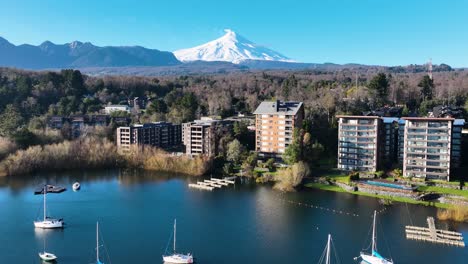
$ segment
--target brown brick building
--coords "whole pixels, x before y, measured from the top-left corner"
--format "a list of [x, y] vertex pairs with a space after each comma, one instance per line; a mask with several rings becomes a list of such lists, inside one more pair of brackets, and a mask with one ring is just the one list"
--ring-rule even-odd
[[304, 108], [302, 102], [282, 102], [278, 100], [271, 102], [263, 102], [259, 105], [254, 113], [256, 117], [256, 150], [259, 154], [260, 158], [267, 158], [269, 157], [280, 158], [285, 149], [292, 143], [293, 139], [294, 128], [301, 128], [304, 117]]

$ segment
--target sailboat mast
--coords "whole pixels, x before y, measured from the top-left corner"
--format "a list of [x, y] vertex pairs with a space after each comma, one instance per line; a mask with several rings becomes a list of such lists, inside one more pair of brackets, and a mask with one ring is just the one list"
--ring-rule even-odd
[[98, 262], [99, 260], [99, 226], [97, 221], [96, 228], [96, 256]]
[[48, 186], [44, 185], [44, 189], [43, 190], [44, 194], [43, 199], [43, 204], [44, 202], [43, 209], [44, 219], [42, 220], [46, 221], [46, 197], [47, 187]]
[[174, 240], [173, 249], [175, 253], [176, 251], [176, 218], [174, 221]]
[[326, 264], [330, 264], [330, 248], [331, 240], [331, 236], [329, 233], [328, 238], [327, 246], [326, 257]]
[[376, 248], [375, 241], [376, 235], [375, 230], [376, 232], [376, 211], [374, 211], [373, 229], [372, 236], [372, 255], [374, 255], [374, 252]]

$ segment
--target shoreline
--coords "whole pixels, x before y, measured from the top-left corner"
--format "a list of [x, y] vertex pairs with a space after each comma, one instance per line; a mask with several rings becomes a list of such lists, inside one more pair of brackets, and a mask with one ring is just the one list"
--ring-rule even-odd
[[419, 205], [430, 206], [442, 209], [451, 209], [456, 206], [450, 204], [446, 204], [438, 202], [420, 201], [409, 198], [373, 194], [357, 191], [348, 191], [338, 186], [319, 183], [306, 183], [303, 187], [313, 189], [318, 189], [326, 191], [338, 192], [370, 197], [391, 200], [392, 202], [407, 203]]

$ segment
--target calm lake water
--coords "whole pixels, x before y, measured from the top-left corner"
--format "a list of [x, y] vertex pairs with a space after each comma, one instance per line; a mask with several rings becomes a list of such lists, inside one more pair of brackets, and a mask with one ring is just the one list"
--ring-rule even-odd
[[[183, 252], [193, 252], [197, 263], [209, 264], [232, 263], [317, 263], [325, 247], [328, 232], [332, 234], [335, 247], [340, 263], [355, 263], [353, 258], [370, 243], [370, 232], [373, 210], [382, 210], [383, 206], [375, 199], [345, 194], [313, 190], [281, 195], [267, 186], [257, 186], [246, 183], [211, 192], [189, 189], [187, 184], [197, 179], [171, 176], [155, 173], [103, 171], [97, 172], [46, 174], [25, 178], [0, 178], [0, 263], [40, 263], [37, 253], [43, 249], [45, 237], [47, 249], [59, 257], [58, 263], [92, 263], [95, 255], [95, 230], [96, 220], [100, 222], [100, 231], [105, 247], [100, 250], [104, 263], [162, 263], [161, 257], [167, 246], [172, 230], [173, 220], [177, 217], [178, 249]], [[394, 204], [379, 214], [378, 248], [385, 257], [393, 257], [396, 263], [468, 263], [468, 248], [460, 248], [406, 240], [404, 234], [404, 226], [410, 224], [426, 226], [426, 216], [435, 216], [437, 209], [421, 206]], [[35, 188], [45, 181], [65, 186], [69, 189], [61, 194], [51, 194], [47, 196], [50, 215], [64, 218], [67, 225], [64, 230], [35, 231], [33, 221], [42, 215], [42, 196], [32, 194]], [[468, 239], [468, 225], [437, 222], [438, 226], [462, 232]], [[71, 191], [71, 184], [78, 180], [83, 188], [77, 192]], [[307, 207], [303, 203], [330, 209], [319, 209]], [[282, 199], [303, 204], [301, 205], [282, 201]], [[346, 212], [345, 214], [334, 213], [330, 210]]]

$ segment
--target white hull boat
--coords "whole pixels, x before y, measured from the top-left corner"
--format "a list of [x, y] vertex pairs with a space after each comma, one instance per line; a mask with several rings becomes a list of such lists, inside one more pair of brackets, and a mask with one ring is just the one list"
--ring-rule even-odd
[[63, 228], [63, 224], [64, 224], [62, 219], [53, 219], [47, 218], [46, 220], [42, 221], [34, 221], [34, 226], [37, 228], [48, 229]]
[[51, 262], [56, 260], [57, 259], [56, 255], [55, 255], [51, 253], [46, 252], [43, 252], [39, 253], [39, 256], [43, 261], [47, 262]]
[[193, 257], [189, 254], [186, 255], [182, 254], [173, 254], [175, 255], [167, 256], [163, 256], [163, 261], [166, 263], [193, 263]]
[[380, 256], [375, 256], [368, 254], [364, 253], [360, 253], [362, 254], [360, 255], [364, 263], [377, 264], [392, 264], [394, 263], [390, 261], [385, 259], [379, 255]]
[[174, 253], [171, 255], [163, 256], [163, 261], [166, 263], [185, 264], [188, 263], [193, 263], [194, 261], [193, 257], [190, 253], [188, 254], [184, 254], [176, 253], [176, 220], [174, 220], [174, 224], [173, 251]]
[[389, 260], [380, 255], [377, 251], [376, 234], [376, 211], [374, 211], [374, 218], [373, 222], [372, 239], [371, 251], [370, 253], [362, 252], [360, 253], [360, 257], [363, 261], [364, 263], [373, 264], [394, 264], [393, 260]]
[[46, 208], [47, 210], [46, 203], [47, 188], [48, 187], [44, 186], [44, 191], [43, 198], [44, 196], [43, 203], [43, 220], [41, 221], [34, 221], [34, 224], [35, 228], [49, 229], [62, 228], [63, 228], [64, 224], [64, 223], [63, 219], [56, 219], [47, 217], [47, 213]]
[[80, 190], [81, 186], [79, 182], [75, 182], [72, 186], [73, 191], [77, 191]]

